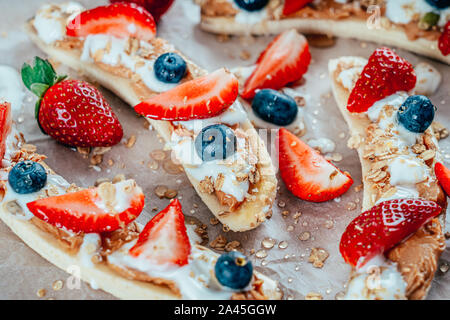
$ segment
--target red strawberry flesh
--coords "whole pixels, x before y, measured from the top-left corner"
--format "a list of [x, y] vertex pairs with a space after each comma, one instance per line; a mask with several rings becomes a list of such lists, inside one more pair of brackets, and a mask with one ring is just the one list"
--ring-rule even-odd
[[112, 3], [123, 2], [131, 2], [143, 7], [152, 15], [156, 22], [158, 22], [162, 15], [170, 8], [174, 1], [175, 0], [113, 0], [109, 1]]
[[306, 6], [307, 4], [312, 2], [314, 0], [285, 0], [284, 2], [283, 11], [283, 15], [289, 15], [296, 12]]
[[128, 251], [132, 256], [147, 259], [151, 264], [164, 265], [169, 264], [182, 266], [187, 264], [191, 248], [185, 225], [183, 212], [178, 199], [174, 199], [164, 210], [159, 213], [151, 220], [146, 225], [140, 235], [136, 244]]
[[[106, 189], [101, 185], [98, 187], [46, 198], [36, 200], [27, 204], [28, 209], [38, 218], [50, 224], [59, 228], [64, 228], [73, 232], [96, 233], [113, 231], [123, 227], [137, 218], [141, 212], [144, 206], [144, 196], [141, 189], [137, 186], [133, 180], [127, 180], [114, 185], [108, 184], [110, 188]], [[109, 193], [112, 187], [115, 191], [114, 198], [112, 199], [104, 193]]]
[[299, 80], [307, 71], [311, 58], [307, 41], [304, 36], [292, 29], [284, 32], [276, 37], [259, 57], [257, 61], [257, 66], [245, 83], [241, 96], [246, 99], [254, 98], [255, 90], [269, 88], [277, 90], [289, 83]]
[[438, 45], [439, 49], [444, 56], [446, 56], [450, 54], [450, 21], [448, 21], [445, 26], [443, 31], [438, 40]]
[[416, 83], [416, 76], [413, 66], [406, 60], [402, 58], [389, 48], [383, 47], [375, 50], [369, 59], [354, 87], [348, 99], [347, 108], [350, 112], [356, 112], [358, 113], [365, 112], [376, 102], [399, 91], [408, 91], [414, 88]]
[[224, 69], [220, 69], [210, 74], [185, 82], [170, 90], [154, 96], [134, 107], [136, 112], [149, 118], [160, 120], [182, 120], [201, 119], [213, 117], [223, 112], [234, 103], [238, 94], [238, 81], [233, 74]]
[[278, 135], [279, 155], [279, 162], [280, 174], [288, 189], [296, 196], [303, 200], [315, 202], [321, 202], [330, 200], [343, 194], [349, 189], [353, 182], [349, 174], [341, 171], [328, 161], [315, 150], [303, 142], [297, 137], [284, 128], [280, 128]]
[[3, 158], [5, 154], [6, 146], [6, 140], [11, 128], [11, 108], [10, 103], [4, 102], [5, 103], [0, 103], [0, 140], [1, 138], [0, 147], [0, 159], [4, 159]]
[[375, 206], [371, 209], [363, 213], [353, 220], [346, 229], [341, 239], [340, 246], [340, 252], [346, 262], [352, 266], [360, 268], [372, 258], [389, 250], [416, 231], [422, 226], [440, 213], [442, 209], [436, 202], [416, 198], [418, 199], [398, 199], [385, 201]]
[[106, 34], [121, 38], [133, 37], [145, 41], [149, 41], [155, 37], [156, 33], [156, 26], [153, 17], [143, 8], [133, 3], [118, 3], [109, 5], [97, 7], [93, 9], [82, 12], [67, 25], [66, 34], [73, 37], [86, 37], [92, 34]]
[[450, 169], [446, 168], [442, 163], [436, 163], [435, 166], [435, 174], [440, 184], [444, 190], [447, 195], [450, 195]]

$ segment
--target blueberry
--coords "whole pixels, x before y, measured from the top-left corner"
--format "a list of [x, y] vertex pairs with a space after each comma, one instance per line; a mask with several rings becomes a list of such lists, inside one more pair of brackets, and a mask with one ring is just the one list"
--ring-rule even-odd
[[175, 53], [164, 53], [157, 58], [154, 64], [154, 70], [156, 78], [161, 81], [167, 83], [179, 83], [186, 73], [187, 65], [183, 58], [179, 55]]
[[241, 8], [247, 11], [256, 11], [261, 9], [265, 7], [269, 1], [270, 0], [235, 0], [235, 3]]
[[279, 126], [285, 126], [294, 122], [298, 112], [298, 108], [294, 99], [289, 96], [272, 89], [264, 89], [257, 92], [252, 103], [252, 109], [259, 118]]
[[450, 0], [426, 0], [427, 3], [436, 8], [440, 9], [444, 9], [450, 6]]
[[236, 147], [236, 138], [234, 134], [232, 129], [227, 126], [220, 124], [215, 124], [203, 128], [199, 135], [195, 138], [195, 147], [196, 151], [199, 156], [203, 161], [222, 160], [227, 158], [235, 153]]
[[423, 133], [431, 124], [434, 118], [435, 108], [431, 101], [426, 97], [422, 95], [414, 95], [407, 98], [405, 102], [400, 107], [397, 114], [398, 120], [405, 128], [412, 132], [419, 133]]
[[239, 289], [244, 289], [250, 282], [252, 278], [253, 272], [253, 267], [251, 262], [241, 253], [237, 251], [233, 251], [226, 253], [222, 254], [218, 259], [215, 265], [215, 273], [216, 277], [220, 284], [227, 287], [238, 290]]
[[13, 190], [17, 193], [22, 194], [26, 194], [36, 192], [45, 186], [47, 179], [47, 174], [45, 170], [42, 165], [33, 161], [27, 160], [18, 163], [13, 167], [9, 173], [8, 180]]

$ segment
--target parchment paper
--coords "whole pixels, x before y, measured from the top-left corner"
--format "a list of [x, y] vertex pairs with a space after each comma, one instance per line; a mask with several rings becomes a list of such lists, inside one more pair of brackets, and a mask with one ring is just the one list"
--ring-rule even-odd
[[[307, 103], [304, 109], [307, 131], [303, 139], [326, 137], [336, 142], [336, 153], [342, 155], [343, 160], [336, 163], [339, 167], [350, 172], [355, 182], [354, 186], [340, 199], [320, 204], [309, 203], [295, 198], [289, 193], [281, 182], [272, 218], [255, 230], [244, 233], [223, 232], [220, 224], [214, 226], [210, 224], [211, 214], [194, 191], [184, 174], [169, 175], [161, 167], [155, 171], [148, 167], [151, 150], [162, 149], [163, 145], [155, 132], [145, 128], [144, 119], [137, 117], [131, 108], [105, 89], [100, 88], [116, 112], [124, 128], [125, 138], [136, 135], [137, 141], [134, 147], [128, 148], [123, 144], [116, 146], [105, 155], [103, 163], [99, 165], [101, 172], [90, 167], [89, 160], [73, 150], [62, 146], [40, 133], [33, 116], [35, 98], [27, 91], [22, 114], [24, 121], [18, 126], [30, 143], [37, 144], [39, 152], [48, 155], [47, 163], [69, 181], [84, 187], [92, 186], [98, 178], [112, 178], [117, 174], [124, 174], [128, 178], [134, 178], [144, 190], [147, 201], [146, 208], [138, 220], [144, 223], [168, 204], [168, 199], [159, 199], [154, 192], [155, 185], [164, 185], [177, 190], [186, 215], [195, 217], [208, 226], [209, 242], [221, 233], [228, 241], [237, 240], [241, 243], [245, 253], [249, 255], [262, 249], [261, 241], [268, 236], [277, 241], [264, 259], [251, 255], [252, 260], [257, 269], [279, 281], [286, 299], [304, 299], [309, 292], [319, 293], [325, 299], [333, 299], [342, 292], [350, 269], [344, 262], [338, 251], [339, 239], [347, 224], [360, 213], [362, 192], [355, 192], [354, 187], [361, 184], [361, 171], [356, 152], [347, 148], [348, 131], [331, 95], [327, 69], [327, 60], [344, 55], [359, 55], [368, 57], [377, 45], [357, 41], [338, 39], [336, 45], [327, 49], [311, 48], [313, 60], [305, 77], [306, 83], [298, 89], [307, 96]], [[29, 248], [2, 223], [0, 223], [0, 299], [113, 299], [111, 295], [82, 283], [79, 289], [68, 289], [66, 283], [69, 275], [50, 264]], [[223, 42], [218, 41], [218, 37], [205, 33], [198, 28], [199, 10], [190, 0], [176, 0], [174, 5], [158, 25], [158, 35], [171, 41], [197, 64], [211, 71], [223, 66], [230, 68], [252, 64], [272, 37], [248, 38], [236, 38]], [[28, 39], [22, 29], [22, 24], [33, 15], [44, 1], [31, 0], [23, 1], [0, 0], [0, 64], [6, 64], [19, 69], [24, 61], [30, 61], [36, 55], [45, 56]], [[449, 91], [450, 67], [404, 51], [398, 51], [414, 64], [423, 61], [428, 61], [440, 70], [443, 76], [443, 82], [438, 92], [431, 97], [438, 109], [436, 119], [450, 128]], [[429, 296], [430, 299], [450, 299], [450, 274], [438, 271]], [[307, 261], [312, 248], [323, 248], [330, 254], [322, 268], [316, 268]], [[450, 163], [450, 139], [439, 142]], [[80, 1], [89, 9], [106, 1]], [[62, 280], [65, 286], [60, 290], [52, 290], [54, 280]], [[450, 258], [450, 251], [446, 250], [440, 263], [445, 265]], [[44, 298], [38, 298], [37, 291], [43, 288], [47, 290]], [[309, 240], [299, 240], [300, 234], [306, 238], [304, 231], [310, 234]], [[356, 203], [356, 209], [348, 211], [349, 202]], [[251, 53], [249, 60], [243, 60], [247, 53]], [[109, 158], [115, 162], [113, 166], [108, 165]], [[290, 211], [285, 218], [281, 211]], [[82, 77], [71, 72], [71, 76]]]

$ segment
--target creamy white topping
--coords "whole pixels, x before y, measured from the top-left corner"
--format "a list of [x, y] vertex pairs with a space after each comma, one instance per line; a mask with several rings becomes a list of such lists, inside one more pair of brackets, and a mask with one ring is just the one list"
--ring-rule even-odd
[[93, 268], [94, 266], [92, 259], [94, 255], [98, 253], [101, 245], [101, 238], [99, 234], [95, 233], [87, 233], [89, 234], [85, 234], [83, 238], [83, 242], [79, 250], [78, 255], [80, 258], [82, 265], [88, 267]]
[[346, 57], [342, 57], [338, 59], [334, 59], [329, 61], [329, 70], [335, 71], [339, 62], [344, 66], [349, 66], [348, 68], [344, 68], [337, 76], [338, 81], [348, 90], [352, 90], [362, 71], [364, 67], [367, 63], [367, 59], [359, 57], [347, 56]]
[[367, 262], [363, 268], [356, 270], [348, 285], [345, 297], [346, 300], [395, 300], [406, 299], [405, 295], [406, 283], [400, 273], [398, 272], [396, 264], [387, 260], [383, 255], [379, 255]]
[[439, 71], [430, 64], [425, 62], [421, 62], [414, 68], [416, 73], [417, 79], [416, 85], [413, 90], [413, 94], [427, 95], [426, 96], [434, 94], [437, 90], [441, 82], [442, 77]]
[[448, 19], [450, 15], [450, 8], [440, 10], [434, 7], [429, 4], [424, 0], [386, 0], [386, 9], [385, 16], [391, 21], [395, 23], [402, 24], [407, 24], [414, 20], [417, 15], [422, 16], [429, 12], [434, 12], [441, 15], [438, 24], [440, 27], [444, 26]]
[[[130, 179], [118, 182], [112, 185], [114, 192], [113, 199], [111, 199], [112, 195], [110, 194], [102, 195], [102, 187], [100, 184], [99, 190], [100, 198], [105, 197], [106, 199], [102, 199], [96, 202], [97, 206], [106, 212], [111, 212], [111, 208], [114, 213], [120, 213], [130, 208], [132, 200], [142, 193], [141, 188], [136, 185], [135, 181]], [[108, 204], [105, 202], [109, 202]]]
[[233, 196], [236, 200], [240, 202], [244, 200], [249, 190], [249, 184], [248, 180], [242, 181], [238, 181], [237, 174], [248, 174], [254, 167], [257, 160], [253, 155], [244, 137], [237, 135], [236, 140], [237, 145], [236, 152], [231, 156], [224, 160], [202, 161], [198, 155], [194, 145], [195, 138], [201, 131], [204, 127], [214, 124], [225, 124], [231, 127], [238, 124], [242, 125], [248, 120], [239, 101], [237, 101], [223, 113], [218, 116], [207, 119], [174, 122], [175, 125], [180, 125], [194, 134], [194, 136], [178, 135], [177, 131], [173, 132], [169, 146], [173, 151], [174, 155], [179, 162], [185, 166], [185, 171], [198, 181], [202, 181], [207, 177], [211, 177], [215, 181], [221, 173], [224, 177], [223, 185], [220, 190], [226, 194]]
[[388, 167], [388, 171], [390, 174], [390, 184], [396, 186], [415, 186], [415, 184], [419, 183], [426, 180], [429, 175], [430, 177], [430, 171], [428, 167], [424, 166], [423, 161], [413, 158], [406, 156], [400, 156], [389, 163]]
[[9, 66], [4, 65], [0, 65], [0, 102], [10, 102], [13, 116], [18, 114], [21, 110], [24, 97], [25, 96], [24, 89], [20, 75], [15, 69]]
[[67, 2], [59, 5], [51, 4], [46, 4], [39, 9], [33, 21], [33, 25], [37, 32], [39, 37], [47, 44], [53, 43], [55, 41], [64, 39], [66, 32], [66, 26], [81, 12], [85, 10], [81, 4], [74, 2]]
[[247, 120], [247, 116], [239, 101], [236, 101], [224, 112], [217, 116], [205, 119], [197, 119], [186, 121], [174, 121], [173, 123], [176, 125], [180, 125], [188, 130], [193, 132], [197, 134], [205, 127], [214, 124], [225, 124], [231, 127], [232, 126], [245, 123]]
[[317, 139], [312, 139], [308, 140], [308, 145], [315, 149], [318, 149], [322, 154], [334, 152], [336, 146], [334, 142], [331, 140], [327, 138], [319, 138]]

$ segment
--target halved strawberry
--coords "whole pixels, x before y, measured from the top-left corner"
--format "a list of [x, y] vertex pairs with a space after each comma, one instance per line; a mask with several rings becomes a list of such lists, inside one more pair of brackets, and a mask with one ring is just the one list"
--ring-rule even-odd
[[311, 59], [311, 56], [306, 38], [295, 30], [291, 29], [283, 32], [274, 39], [260, 56], [256, 62], [257, 66], [245, 83], [241, 96], [246, 99], [254, 98], [255, 90], [264, 88], [279, 89], [289, 83], [299, 80], [307, 70]]
[[356, 113], [366, 112], [375, 102], [395, 93], [398, 91], [408, 91], [414, 88], [416, 83], [416, 75], [413, 66], [406, 60], [402, 58], [389, 48], [383, 47], [375, 50], [369, 59], [354, 87], [348, 99], [347, 108], [350, 112], [358, 112]]
[[305, 6], [306, 6], [306, 4], [310, 3], [314, 0], [285, 0], [284, 2], [283, 11], [283, 15], [289, 15], [299, 10]]
[[436, 163], [435, 166], [435, 174], [440, 184], [444, 190], [447, 195], [450, 195], [450, 169], [446, 168], [442, 163]]
[[340, 243], [340, 252], [346, 262], [355, 267], [361, 267], [372, 258], [379, 254], [381, 254], [392, 248], [440, 213], [442, 209], [436, 202], [417, 198], [415, 199], [398, 199], [385, 201], [375, 206], [371, 209], [361, 214], [350, 223], [342, 236]]
[[444, 56], [446, 56], [450, 54], [450, 21], [448, 21], [445, 26], [438, 40], [438, 45], [439, 49]]
[[181, 266], [187, 264], [191, 248], [184, 221], [181, 205], [177, 198], [175, 199], [162, 211], [156, 215], [153, 219], [149, 221], [140, 234], [137, 243], [128, 251], [132, 256], [144, 258], [153, 264], [161, 265], [168, 264], [173, 264]]
[[125, 226], [137, 218], [141, 212], [144, 206], [144, 196], [140, 187], [137, 186], [134, 180], [127, 180], [115, 184], [105, 183], [96, 188], [85, 189], [81, 191], [40, 199], [26, 204], [28, 208], [36, 217], [59, 228], [65, 228], [74, 232], [97, 233], [116, 230]]
[[349, 174], [341, 171], [312, 148], [303, 142], [296, 136], [283, 127], [278, 131], [279, 161], [279, 165], [281, 176], [287, 187], [293, 194], [303, 200], [315, 202], [321, 202], [330, 200], [339, 196], [346, 192], [352, 186], [353, 181]]
[[170, 90], [150, 98], [134, 107], [136, 112], [150, 118], [160, 120], [185, 120], [209, 118], [220, 114], [233, 104], [237, 97], [238, 93], [238, 81], [235, 76], [226, 69], [222, 68], [208, 75], [185, 82]]
[[154, 20], [150, 13], [143, 8], [133, 3], [117, 3], [109, 5], [97, 7], [93, 9], [82, 12], [77, 16], [67, 25], [66, 32], [67, 36], [80, 37], [85, 37], [91, 34], [106, 34], [121, 38], [135, 37], [141, 40], [148, 41], [154, 38], [156, 34], [156, 25]]
[[[11, 108], [10, 103], [6, 102], [2, 102], [4, 103], [0, 103], [0, 160], [3, 159], [4, 153], [5, 155], [6, 145], [6, 139], [10, 131], [11, 127]], [[1, 160], [0, 162], [0, 167], [1, 165]]]
[[156, 22], [158, 22], [161, 16], [166, 13], [166, 11], [170, 8], [174, 1], [175, 0], [110, 0], [111, 3], [124, 2], [132, 2], [145, 8], [154, 18]]

